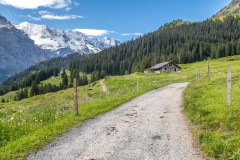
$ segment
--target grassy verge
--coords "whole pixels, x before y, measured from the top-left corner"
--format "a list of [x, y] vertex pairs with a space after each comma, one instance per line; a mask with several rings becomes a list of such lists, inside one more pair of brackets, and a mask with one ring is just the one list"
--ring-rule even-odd
[[[90, 85], [78, 88], [79, 108], [79, 116], [74, 116], [73, 105], [73, 90], [72, 88], [54, 93], [50, 93], [29, 98], [20, 101], [9, 103], [0, 103], [0, 159], [6, 159], [21, 158], [52, 141], [58, 135], [67, 131], [72, 126], [79, 126], [84, 121], [95, 117], [100, 114], [104, 113], [137, 96], [150, 90], [176, 82], [186, 81], [190, 77], [183, 73], [161, 74], [145, 74], [137, 73], [126, 76], [122, 76], [110, 77], [105, 80], [106, 86], [108, 87], [109, 93], [105, 94], [102, 93], [101, 88], [98, 82]], [[137, 81], [138, 83], [138, 91], [137, 88]]]
[[[210, 60], [211, 74], [211, 82], [206, 79], [207, 71], [207, 61], [191, 64], [181, 65], [183, 72], [179, 73], [147, 74], [136, 73], [131, 75], [123, 76], [109, 77], [104, 81], [109, 91], [107, 94], [103, 94], [100, 86], [98, 82], [82, 87], [78, 87], [79, 111], [79, 116], [74, 116], [73, 105], [73, 89], [71, 88], [54, 93], [50, 93], [29, 98], [19, 101], [8, 103], [0, 103], [0, 159], [10, 159], [21, 158], [42, 147], [54, 139], [59, 135], [67, 131], [73, 126], [79, 126], [83, 122], [113, 109], [123, 103], [130, 100], [135, 97], [148, 91], [177, 82], [181, 82], [192, 81], [184, 93], [184, 107], [187, 115], [194, 125], [194, 132], [198, 138], [204, 152], [210, 157], [220, 159], [240, 159], [240, 95], [239, 97], [240, 89], [240, 56], [235, 56], [214, 60]], [[233, 70], [233, 79], [232, 102], [230, 106], [226, 105], [227, 97], [226, 89], [227, 73], [227, 66], [231, 63]], [[198, 71], [201, 71], [202, 75], [200, 80], [194, 80]], [[9, 93], [9, 97], [15, 93]], [[50, 78], [49, 82], [53, 81]]]
[[[229, 159], [236, 160], [240, 159], [240, 95], [239, 97], [240, 89], [240, 73], [239, 71], [240, 67], [240, 63], [239, 56], [235, 56], [217, 60], [210, 61], [211, 67], [211, 79], [209, 82], [205, 76], [200, 81], [192, 81], [185, 91], [184, 94], [184, 107], [188, 117], [192, 122], [194, 126], [194, 132], [198, 138], [204, 152], [210, 157], [217, 159]], [[233, 69], [232, 90], [232, 102], [230, 106], [227, 105], [227, 67], [230, 63]], [[194, 64], [192, 67], [198, 64]]]

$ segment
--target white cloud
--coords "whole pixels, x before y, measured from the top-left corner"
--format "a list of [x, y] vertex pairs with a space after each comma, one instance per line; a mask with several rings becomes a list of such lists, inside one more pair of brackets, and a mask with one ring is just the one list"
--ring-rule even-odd
[[75, 15], [56, 15], [51, 12], [47, 11], [40, 11], [38, 12], [39, 16], [38, 17], [29, 15], [25, 16], [24, 15], [20, 15], [20, 17], [28, 18], [30, 20], [34, 20], [39, 21], [43, 19], [54, 20], [67, 20], [71, 19], [84, 18], [83, 16]]
[[83, 16], [73, 15], [60, 15], [62, 16], [58, 15], [50, 14], [45, 14], [47, 15], [42, 15], [41, 17], [42, 19], [57, 20], [66, 20], [71, 19], [84, 18]]
[[73, 1], [73, 4], [76, 6], [80, 6], [78, 5], [80, 4], [75, 1]]
[[58, 8], [63, 8], [67, 7], [72, 4], [72, 1], [70, 0], [0, 0], [0, 4], [5, 5], [12, 6], [16, 8], [25, 9], [37, 9], [39, 7], [46, 7], [60, 9]]
[[40, 15], [53, 14], [51, 12], [44, 10], [46, 11], [39, 11], [38, 14]]
[[65, 10], [67, 11], [69, 11], [73, 8], [69, 7], [66, 7]]
[[71, 19], [84, 18], [83, 16], [75, 15], [56, 15], [48, 11], [40, 11], [38, 12], [39, 14], [41, 19], [57, 20], [66, 20]]
[[142, 36], [144, 34], [140, 33], [124, 33], [120, 35], [124, 36]]
[[77, 31], [85, 34], [89, 36], [101, 36], [113, 33], [116, 33], [113, 31], [105, 30], [91, 29], [76, 29], [73, 31]]
[[25, 15], [20, 15], [20, 17], [22, 17], [26, 18], [30, 20], [40, 21], [42, 19], [39, 17], [35, 17], [30, 15], [24, 16]]

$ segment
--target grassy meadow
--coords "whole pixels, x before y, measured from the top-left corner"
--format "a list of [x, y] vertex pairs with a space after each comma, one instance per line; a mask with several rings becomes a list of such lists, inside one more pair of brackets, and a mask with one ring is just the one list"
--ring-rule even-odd
[[[191, 121], [195, 125], [193, 129], [194, 133], [198, 139], [201, 146], [206, 155], [215, 159], [225, 159], [240, 160], [240, 92], [240, 56], [235, 56], [216, 60], [210, 61], [211, 73], [211, 79], [209, 82], [206, 77], [206, 68], [205, 66], [204, 74], [205, 76], [198, 80], [193, 80], [187, 88], [184, 93], [184, 105], [187, 116]], [[232, 98], [231, 105], [227, 105], [227, 71], [228, 65], [232, 65]], [[196, 68], [201, 67], [201, 63], [195, 63], [190, 66], [186, 65], [186, 68], [191, 67]]]
[[[71, 88], [57, 92], [40, 95], [21, 100], [22, 101], [15, 101], [7, 103], [0, 103], [0, 159], [6, 159], [21, 158], [34, 151], [42, 147], [54, 139], [60, 134], [65, 132], [72, 127], [81, 125], [85, 120], [93, 118], [100, 114], [104, 113], [137, 96], [153, 89], [173, 83], [189, 80], [193, 78], [183, 73], [177, 73], [151, 74], [135, 73], [130, 75], [122, 76], [107, 77], [105, 83], [109, 91], [107, 94], [103, 94], [101, 87], [98, 82], [93, 83], [83, 87], [78, 87], [79, 111], [79, 116], [74, 116], [73, 105], [73, 89]], [[52, 83], [54, 79], [50, 78], [48, 81]], [[8, 93], [13, 96], [15, 93]]]
[[[80, 126], [85, 120], [90, 119], [113, 109], [137, 96], [154, 89], [173, 83], [191, 81], [184, 93], [184, 107], [187, 116], [193, 124], [193, 132], [196, 136], [205, 154], [210, 157], [220, 159], [240, 159], [240, 105], [239, 107], [240, 99], [240, 80], [240, 56], [236, 56], [215, 60], [209, 60], [211, 69], [211, 80], [207, 81], [207, 61], [181, 65], [182, 69], [182, 73], [173, 73], [151, 74], [136, 73], [129, 75], [107, 77], [104, 81], [109, 91], [108, 93], [104, 94], [98, 81], [83, 87], [78, 87], [79, 111], [79, 116], [74, 116], [73, 103], [73, 88], [37, 96], [17, 101], [6, 103], [0, 103], [0, 159], [9, 159], [22, 158], [50, 142], [59, 135], [67, 131], [72, 127]], [[229, 107], [226, 103], [227, 99], [226, 89], [227, 75], [227, 65], [232, 64], [233, 74], [233, 90], [232, 103]], [[59, 83], [60, 79], [58, 77], [54, 79], [50, 78], [42, 83], [50, 83]], [[201, 71], [201, 78], [196, 81], [196, 73]], [[10, 97], [16, 93], [8, 93]]]

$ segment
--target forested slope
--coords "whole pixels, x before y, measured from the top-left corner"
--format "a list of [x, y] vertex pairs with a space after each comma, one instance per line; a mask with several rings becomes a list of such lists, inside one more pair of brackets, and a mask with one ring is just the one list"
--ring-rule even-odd
[[173, 27], [169, 27], [169, 24], [160, 28], [156, 31], [145, 35], [135, 40], [132, 40], [115, 47], [105, 50], [95, 55], [90, 55], [83, 59], [70, 64], [70, 70], [76, 69], [88, 73], [95, 71], [105, 71], [109, 75], [132, 73], [138, 71], [142, 71], [146, 68], [163, 61], [172, 61], [176, 63], [189, 63], [203, 60], [209, 58], [213, 58], [213, 59], [227, 56], [240, 54], [240, 16], [227, 16], [224, 20], [210, 19], [202, 22], [192, 23], [185, 23]]

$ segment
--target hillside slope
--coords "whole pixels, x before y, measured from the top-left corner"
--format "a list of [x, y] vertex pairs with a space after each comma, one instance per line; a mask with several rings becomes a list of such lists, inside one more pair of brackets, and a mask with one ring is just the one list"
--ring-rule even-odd
[[222, 9], [215, 15], [213, 16], [216, 17], [226, 16], [229, 15], [240, 14], [240, 0], [232, 0], [232, 2], [227, 6]]
[[78, 69], [81, 71], [89, 73], [98, 70], [99, 72], [104, 71], [109, 75], [116, 74], [124, 74], [136, 72], [141, 72], [145, 69], [150, 67], [158, 63], [166, 61], [172, 61], [176, 63], [190, 63], [203, 60], [209, 58], [217, 58], [240, 54], [240, 23], [239, 25], [240, 17], [238, 16], [229, 16], [222, 20], [214, 20], [212, 19], [201, 22], [189, 23], [185, 23], [172, 27], [172, 23], [162, 27], [156, 31], [145, 35], [135, 40], [129, 41], [116, 47], [105, 50], [96, 55], [92, 56], [91, 55], [82, 60], [77, 61], [70, 64], [70, 70], [74, 69]]
[[[201, 76], [199, 80], [192, 81], [185, 91], [184, 98], [184, 105], [185, 111], [188, 117], [194, 125], [193, 130], [201, 145], [204, 152], [209, 156], [215, 159], [223, 159], [240, 160], [240, 124], [239, 103], [240, 99], [239, 95], [240, 91], [239, 89], [240, 81], [239, 82], [240, 74], [240, 56], [233, 56], [209, 61], [210, 65], [211, 75], [210, 82], [207, 78], [207, 61], [203, 62], [195, 63], [191, 65], [181, 65], [183, 69], [187, 72], [191, 70], [196, 73], [201, 71]], [[228, 105], [227, 100], [227, 73], [228, 65], [231, 65], [232, 69], [232, 86], [231, 103], [232, 104]]]
[[48, 60], [38, 63], [18, 73], [13, 76], [10, 77], [4, 81], [3, 82], [0, 86], [8, 86], [14, 83], [15, 82], [17, 83], [22, 81], [25, 78], [35, 72], [37, 72], [48, 68], [55, 67], [64, 68], [68, 68], [69, 63], [70, 63], [73, 61], [79, 60], [85, 58], [86, 56], [85, 54], [73, 53], [75, 54], [71, 54], [65, 57], [58, 57], [52, 58]]
[[8, 20], [1, 15], [0, 16], [0, 58], [0, 83], [5, 79], [32, 65], [47, 59], [51, 56], [46, 53], [46, 52], [42, 50], [37, 46], [34, 43], [25, 33], [15, 28], [11, 23], [7, 21]]
[[[128, 160], [141, 159], [155, 160], [159, 159], [186, 160], [204, 160], [199, 153], [199, 149], [193, 145], [192, 137], [182, 111], [182, 108], [178, 106], [181, 104], [182, 97], [182, 93], [188, 83], [177, 83], [144, 94], [120, 106], [116, 109], [94, 119], [87, 121], [81, 126], [63, 135], [63, 136], [42, 149], [32, 154], [25, 159], [29, 160], [44, 159], [79, 159], [83, 160], [88, 159], [124, 159]], [[87, 143], [91, 140], [91, 144]]]
[[[18, 101], [13, 101], [9, 103], [0, 103], [0, 118], [1, 116], [0, 126], [5, 128], [0, 137], [0, 159], [11, 159], [24, 156], [50, 141], [59, 134], [67, 130], [68, 127], [108, 111], [140, 94], [161, 86], [173, 83], [180, 82], [192, 81], [185, 93], [184, 97], [185, 99], [184, 106], [188, 116], [195, 126], [194, 130], [205, 153], [211, 157], [218, 159], [240, 159], [240, 154], [239, 150], [240, 146], [239, 103], [240, 99], [239, 94], [239, 80], [240, 55], [209, 61], [211, 69], [211, 81], [207, 81], [207, 61], [198, 62], [191, 64], [181, 64], [182, 72], [178, 73], [146, 74], [137, 73], [129, 75], [109, 77], [104, 81], [109, 90], [109, 94], [103, 94], [99, 84], [95, 83], [79, 88], [78, 94], [80, 107], [79, 112], [80, 116], [74, 116], [73, 105], [73, 89], [71, 88], [54, 93], [50, 93], [43, 95], [39, 95]], [[233, 87], [232, 102], [231, 106], [226, 106], [226, 85], [227, 79], [226, 75], [227, 67], [231, 63], [233, 70]], [[201, 76], [200, 80], [194, 80], [200, 69]], [[8, 98], [0, 95], [0, 99], [4, 98]], [[137, 81], [139, 86], [137, 91]]]

